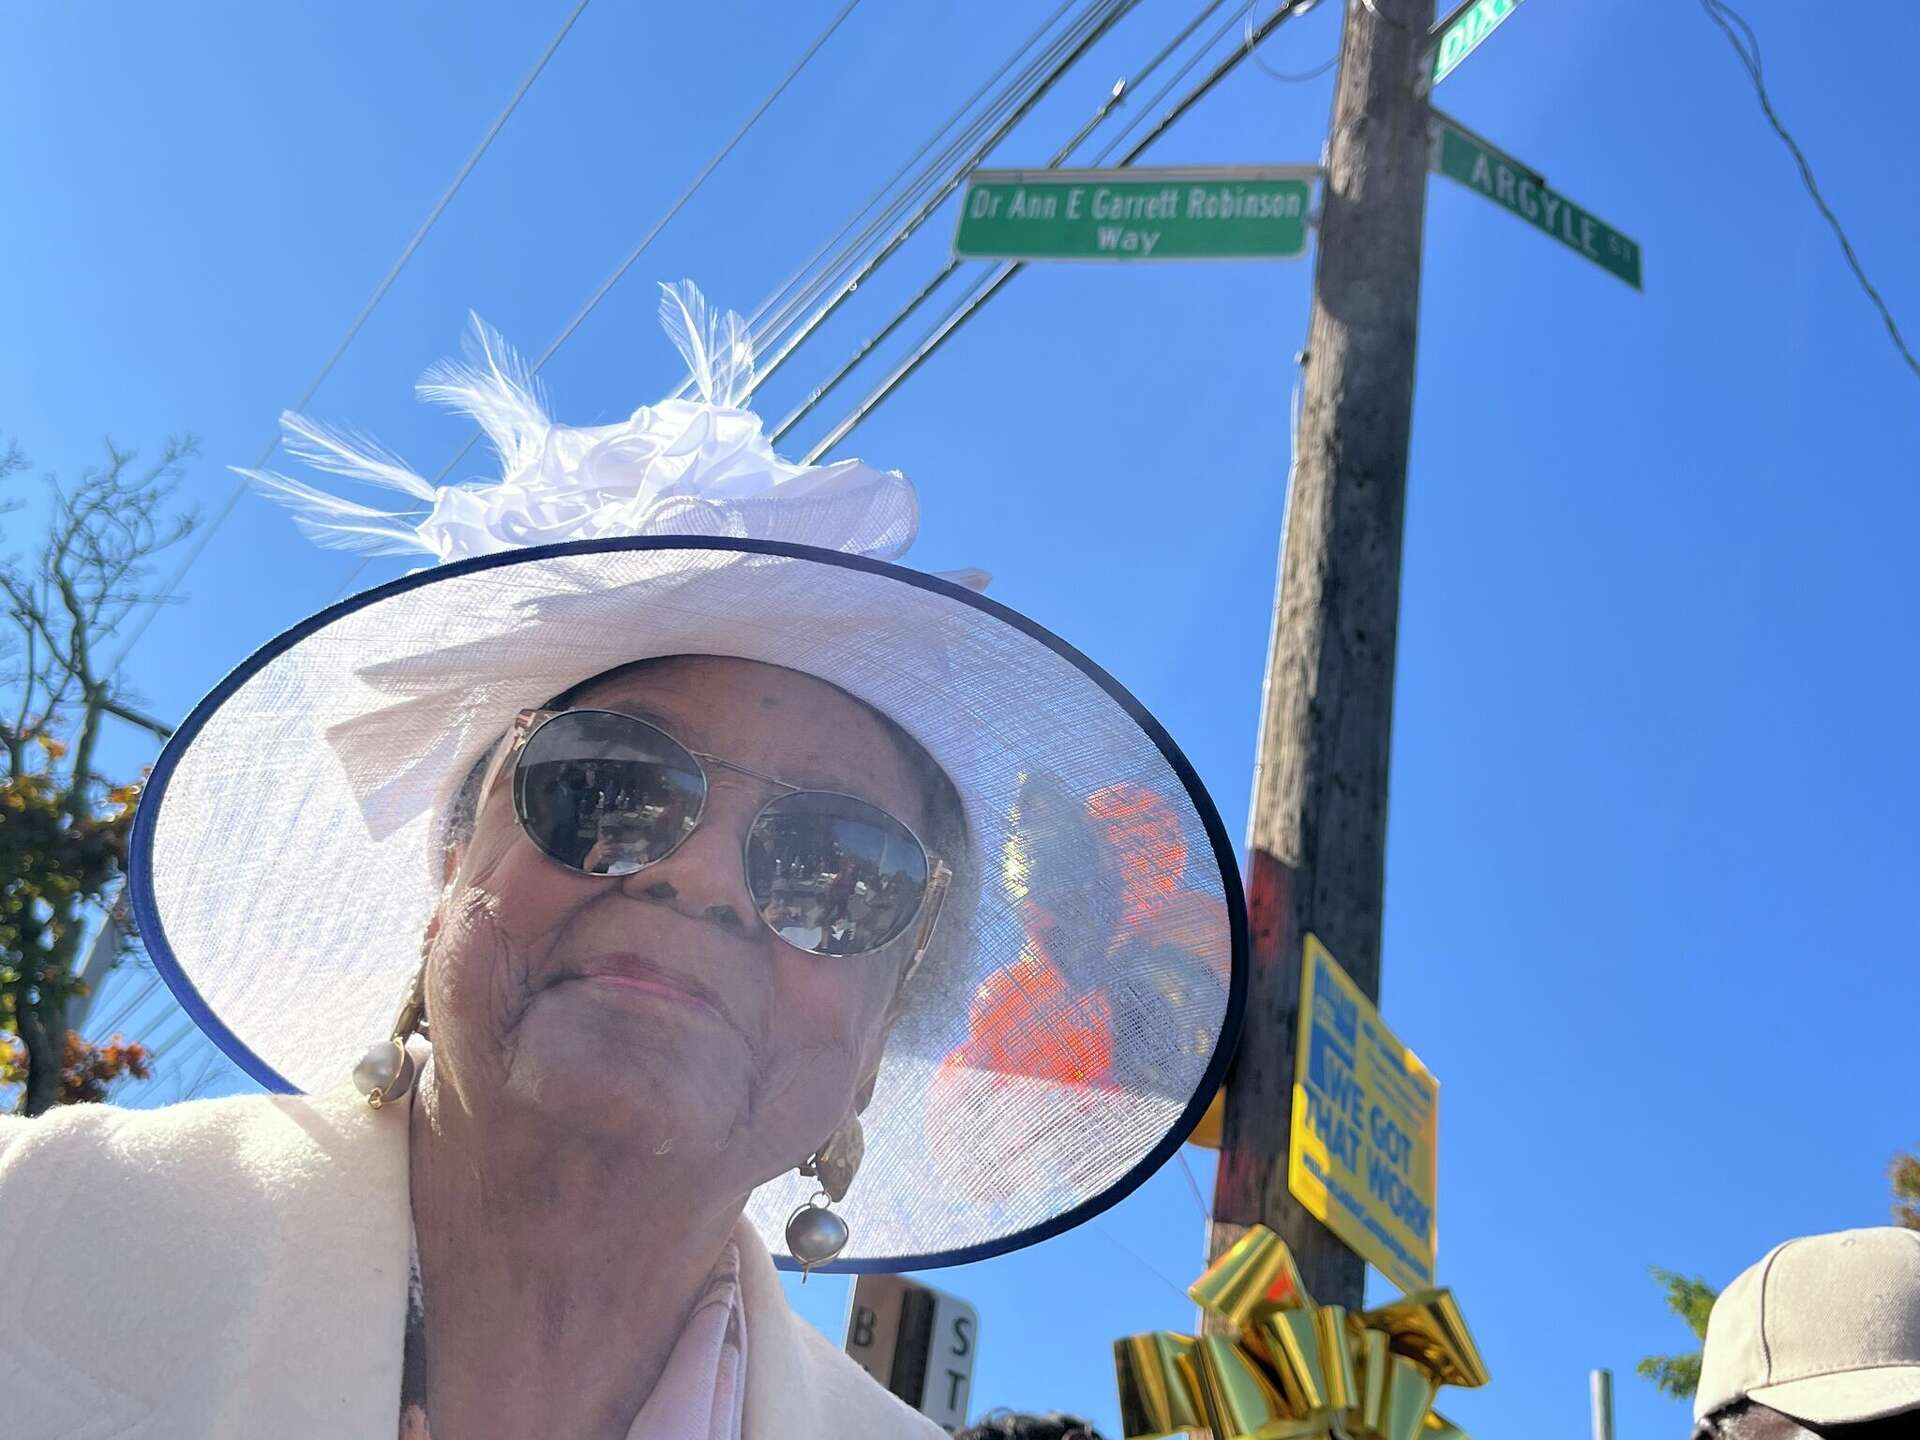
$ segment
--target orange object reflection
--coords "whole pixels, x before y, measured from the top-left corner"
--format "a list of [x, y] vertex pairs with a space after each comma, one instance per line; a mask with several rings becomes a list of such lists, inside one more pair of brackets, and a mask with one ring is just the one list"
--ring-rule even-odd
[[1059, 969], [1039, 957], [1028, 955], [991, 973], [975, 993], [969, 1009], [971, 1038], [948, 1058], [951, 1063], [1065, 1084], [1083, 1085], [1102, 1080], [1111, 1074], [1114, 1055], [1112, 1008], [1104, 993], [1093, 991], [1073, 999]]
[[1156, 792], [1131, 782], [1118, 782], [1093, 793], [1085, 807], [1117, 863], [1123, 894], [1123, 924], [1134, 925], [1146, 917], [1157, 903], [1176, 891], [1189, 854], [1180, 822], [1175, 810]]

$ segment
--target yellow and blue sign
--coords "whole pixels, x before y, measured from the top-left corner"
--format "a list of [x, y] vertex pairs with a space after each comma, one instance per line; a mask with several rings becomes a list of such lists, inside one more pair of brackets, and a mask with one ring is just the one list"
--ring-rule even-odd
[[1306, 936], [1288, 1171], [1290, 1193], [1311, 1213], [1406, 1293], [1435, 1285], [1438, 1081], [1383, 1024], [1377, 1009], [1316, 938]]

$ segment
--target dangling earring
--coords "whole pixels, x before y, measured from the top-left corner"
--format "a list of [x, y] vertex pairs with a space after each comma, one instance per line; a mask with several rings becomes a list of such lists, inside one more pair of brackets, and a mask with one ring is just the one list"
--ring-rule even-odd
[[424, 972], [425, 960], [410, 982], [407, 995], [397, 1015], [389, 1038], [370, 1047], [353, 1070], [354, 1085], [366, 1096], [369, 1107], [376, 1109], [402, 1098], [410, 1091], [417, 1075], [417, 1064], [407, 1045], [408, 1039], [415, 1033], [425, 1033]]
[[803, 1284], [814, 1266], [829, 1263], [843, 1250], [851, 1236], [846, 1221], [826, 1207], [845, 1199], [864, 1156], [864, 1133], [857, 1114], [849, 1115], [808, 1161], [797, 1167], [797, 1174], [819, 1180], [822, 1188], [790, 1216], [784, 1233], [789, 1251], [803, 1266]]

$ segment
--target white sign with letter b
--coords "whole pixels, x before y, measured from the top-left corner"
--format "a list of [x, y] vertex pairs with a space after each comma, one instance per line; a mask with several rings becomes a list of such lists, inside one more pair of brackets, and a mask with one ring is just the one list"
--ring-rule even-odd
[[850, 1301], [845, 1347], [849, 1355], [880, 1384], [946, 1429], [966, 1424], [971, 1377], [977, 1350], [978, 1314], [967, 1302], [896, 1275], [864, 1275], [857, 1277]]

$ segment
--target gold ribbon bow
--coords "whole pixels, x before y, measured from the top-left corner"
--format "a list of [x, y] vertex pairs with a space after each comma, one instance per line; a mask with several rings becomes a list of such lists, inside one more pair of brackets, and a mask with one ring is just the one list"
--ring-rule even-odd
[[1211, 1265], [1188, 1292], [1204, 1312], [1225, 1322], [1230, 1334], [1195, 1337], [1163, 1331], [1116, 1340], [1115, 1363], [1125, 1440], [1159, 1440], [1193, 1430], [1210, 1430], [1215, 1440], [1303, 1440], [1323, 1436], [1362, 1440], [1467, 1440], [1466, 1435], [1430, 1408], [1440, 1385], [1476, 1387], [1487, 1383], [1487, 1371], [1449, 1289], [1424, 1290], [1356, 1316], [1337, 1305], [1317, 1306], [1306, 1292], [1289, 1248], [1276, 1233], [1257, 1225]]

